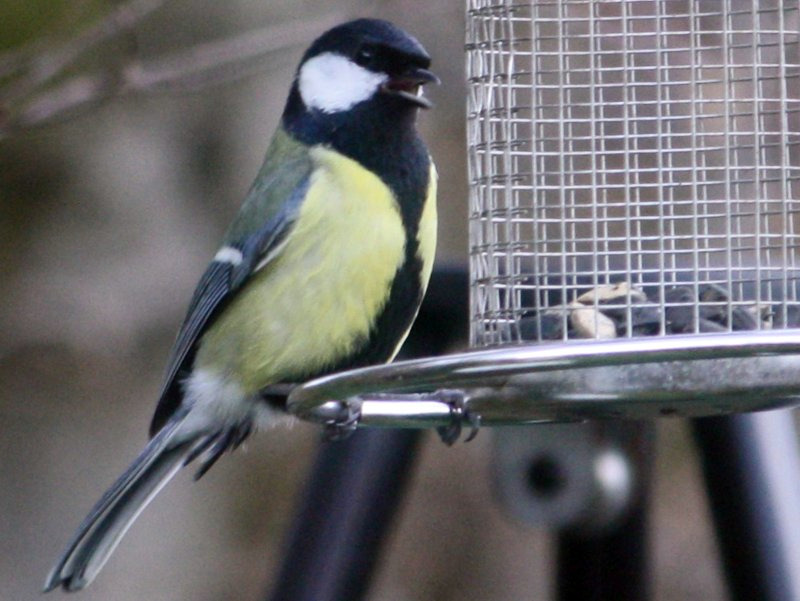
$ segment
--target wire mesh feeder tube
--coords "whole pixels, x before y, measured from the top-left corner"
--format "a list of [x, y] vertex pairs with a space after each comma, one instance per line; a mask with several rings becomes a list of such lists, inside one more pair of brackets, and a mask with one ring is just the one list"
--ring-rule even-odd
[[749, 0], [625, 1], [539, 0], [532, 2], [469, 0], [467, 24], [468, 118], [472, 293], [472, 343], [477, 346], [584, 337], [624, 337], [798, 326], [798, 221], [800, 217], [800, 12], [797, 1]]
[[393, 393], [428, 393], [439, 388], [460, 390], [485, 423], [680, 414], [695, 415], [761, 409], [797, 401], [800, 312], [797, 227], [800, 220], [800, 8], [797, 0], [621, 0], [538, 0], [534, 2], [467, 0], [468, 137], [470, 194], [471, 353], [340, 374], [299, 387], [290, 397], [290, 407], [304, 417], [321, 420], [340, 402], [359, 410], [360, 425], [432, 426], [452, 420], [452, 406], [430, 396], [400, 397]]

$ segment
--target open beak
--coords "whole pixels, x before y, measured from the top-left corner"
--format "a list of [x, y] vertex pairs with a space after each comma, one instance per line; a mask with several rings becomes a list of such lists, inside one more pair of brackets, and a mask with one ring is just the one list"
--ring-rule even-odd
[[397, 76], [391, 78], [381, 86], [381, 92], [391, 95], [400, 97], [424, 109], [428, 109], [433, 106], [432, 102], [422, 95], [422, 86], [429, 83], [437, 84], [441, 83], [438, 77], [428, 70], [423, 68], [414, 68], [401, 75]]

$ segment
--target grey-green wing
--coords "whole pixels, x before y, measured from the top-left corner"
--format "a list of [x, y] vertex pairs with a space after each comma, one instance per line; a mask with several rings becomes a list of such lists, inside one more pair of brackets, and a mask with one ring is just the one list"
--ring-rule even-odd
[[223, 246], [241, 252], [241, 262], [235, 263], [228, 261], [212, 261], [199, 281], [189, 305], [186, 316], [173, 346], [159, 400], [150, 428], [150, 436], [160, 430], [181, 402], [181, 381], [190, 371], [199, 339], [237, 290], [244, 286], [257, 265], [267, 258], [271, 259], [278, 254], [282, 242], [291, 230], [308, 187], [312, 167], [306, 148], [280, 131], [273, 140], [264, 163], [239, 213], [224, 238]]

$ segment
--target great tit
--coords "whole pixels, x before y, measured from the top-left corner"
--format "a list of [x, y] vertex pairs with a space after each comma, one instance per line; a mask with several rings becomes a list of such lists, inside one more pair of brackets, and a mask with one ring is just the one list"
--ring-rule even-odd
[[280, 398], [262, 394], [272, 386], [297, 382], [342, 369], [390, 361], [406, 337], [421, 303], [431, 272], [436, 242], [436, 171], [415, 126], [417, 110], [432, 106], [422, 94], [422, 85], [439, 81], [429, 69], [430, 57], [418, 40], [384, 20], [359, 19], [332, 28], [314, 41], [299, 63], [279, 125], [249, 194], [196, 288], [171, 355], [145, 449], [92, 509], [47, 578], [44, 589], [80, 590], [92, 581], [142, 509], [180, 468], [201, 457], [200, 476], [227, 450], [236, 448], [253, 430], [272, 426], [288, 418]]

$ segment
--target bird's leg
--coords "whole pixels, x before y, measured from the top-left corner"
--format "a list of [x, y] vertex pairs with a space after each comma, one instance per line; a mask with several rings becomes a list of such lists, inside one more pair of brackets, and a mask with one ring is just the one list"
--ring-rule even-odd
[[270, 385], [260, 391], [259, 395], [261, 401], [272, 407], [285, 408], [286, 402], [289, 395], [294, 388], [298, 386], [298, 383], [286, 382]]
[[226, 451], [236, 449], [251, 434], [253, 426], [252, 420], [246, 420], [241, 423], [224, 428], [208, 436], [197, 445], [184, 461], [184, 466], [189, 464], [200, 456], [205, 455], [199, 468], [194, 477], [195, 481], [200, 479]]

